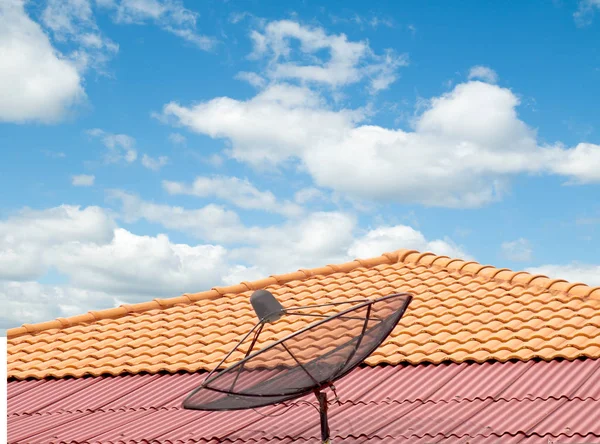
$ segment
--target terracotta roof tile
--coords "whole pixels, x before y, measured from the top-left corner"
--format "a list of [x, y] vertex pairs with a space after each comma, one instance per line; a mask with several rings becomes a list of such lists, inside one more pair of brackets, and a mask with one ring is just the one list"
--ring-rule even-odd
[[[159, 299], [8, 330], [8, 376], [16, 379], [149, 372], [210, 370], [231, 348], [234, 342], [254, 324], [255, 317], [248, 298], [254, 289], [263, 288], [270, 289], [286, 307], [385, 295], [398, 292], [411, 292], [415, 297], [400, 325], [377, 351], [366, 361], [368, 365], [454, 361], [517, 360], [589, 357], [600, 358], [600, 289], [548, 278], [410, 250], [399, 250], [378, 257], [294, 272], [198, 293], [187, 294], [171, 299]], [[284, 336], [300, 326], [299, 320], [290, 319], [274, 324], [275, 331], [269, 340]]]

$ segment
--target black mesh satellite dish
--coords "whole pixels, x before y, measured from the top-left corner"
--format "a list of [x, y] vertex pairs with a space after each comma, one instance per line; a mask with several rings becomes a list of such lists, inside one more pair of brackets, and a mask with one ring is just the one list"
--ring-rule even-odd
[[[400, 293], [373, 299], [362, 299], [300, 307], [284, 308], [267, 290], [258, 290], [252, 294], [250, 300], [259, 320], [254, 326], [206, 377], [202, 384], [183, 401], [183, 408], [210, 411], [237, 410], [261, 407], [293, 399], [314, 392], [319, 402], [322, 442], [329, 443], [329, 430], [327, 422], [327, 395], [323, 390], [328, 387], [334, 389], [333, 382], [347, 374], [361, 363], [382, 343], [398, 323], [413, 297], [409, 294]], [[298, 326], [296, 330], [281, 339], [269, 331], [268, 326], [285, 317], [295, 317], [293, 326]], [[259, 350], [254, 350], [260, 336], [272, 341]], [[246, 351], [242, 352], [242, 345], [254, 333], [253, 338]], [[242, 359], [228, 365], [224, 364], [233, 357], [235, 352]]]

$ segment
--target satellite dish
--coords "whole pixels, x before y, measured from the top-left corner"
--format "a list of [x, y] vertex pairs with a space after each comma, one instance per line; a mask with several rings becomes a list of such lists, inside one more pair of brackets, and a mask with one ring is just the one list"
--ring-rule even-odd
[[[208, 375], [200, 386], [187, 396], [183, 403], [185, 409], [210, 411], [239, 410], [261, 407], [293, 399], [314, 392], [319, 402], [322, 442], [329, 443], [329, 429], [327, 419], [327, 395], [323, 390], [328, 387], [334, 389], [333, 382], [347, 374], [365, 360], [385, 339], [398, 323], [413, 297], [407, 293], [398, 293], [374, 299], [364, 299], [288, 308], [284, 308], [271, 293], [265, 290], [258, 290], [252, 294], [250, 300], [259, 320], [254, 326]], [[270, 325], [284, 318], [295, 317], [292, 326], [298, 325], [298, 329], [279, 339], [276, 333], [268, 332]], [[259, 350], [254, 350], [259, 337], [273, 341]], [[225, 364], [235, 352], [242, 359], [230, 364]], [[253, 339], [244, 353], [241, 346], [254, 333]]]

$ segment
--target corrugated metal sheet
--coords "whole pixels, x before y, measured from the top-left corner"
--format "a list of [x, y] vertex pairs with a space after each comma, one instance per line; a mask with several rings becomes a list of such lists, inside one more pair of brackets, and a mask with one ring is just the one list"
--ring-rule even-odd
[[[330, 423], [335, 442], [380, 442], [425, 443], [452, 442], [488, 444], [502, 442], [550, 444], [600, 442], [600, 360], [585, 359], [576, 361], [522, 362], [393, 366], [357, 369], [336, 385], [341, 403], [330, 407]], [[9, 383], [9, 443], [105, 443], [172, 444], [232, 442], [318, 442], [319, 418], [315, 409], [305, 401], [313, 401], [312, 395], [285, 405], [272, 406], [255, 411], [223, 412], [202, 412], [181, 410], [182, 399], [204, 378], [199, 374], [177, 374], [32, 381], [13, 381]]]

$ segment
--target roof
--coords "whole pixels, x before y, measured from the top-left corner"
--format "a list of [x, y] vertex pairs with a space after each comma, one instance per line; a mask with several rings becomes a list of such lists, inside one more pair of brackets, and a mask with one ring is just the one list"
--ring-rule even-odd
[[[582, 359], [570, 362], [565, 360], [470, 363], [459, 364], [378, 366], [356, 369], [336, 384], [341, 403], [330, 406], [330, 425], [334, 442], [360, 442], [443, 443], [576, 443], [600, 441], [600, 360]], [[178, 444], [230, 442], [237, 443], [264, 443], [319, 442], [319, 414], [303, 401], [315, 401], [311, 395], [289, 403], [260, 409], [261, 414], [252, 411], [230, 412], [200, 412], [181, 409], [181, 401], [204, 377], [197, 373], [12, 381], [8, 386], [9, 443], [34, 443], [99, 443]]]
[[[408, 363], [413, 364], [497, 360], [495, 361], [565, 358], [571, 360], [579, 357], [600, 358], [600, 288], [548, 278], [412, 250], [399, 250], [378, 257], [269, 277], [261, 280], [168, 299], [156, 299], [151, 301], [8, 330], [8, 377], [17, 379], [95, 375], [107, 375], [209, 370], [230, 350], [232, 341], [248, 330], [257, 321], [249, 303], [249, 295], [256, 289], [265, 288], [274, 293], [284, 306], [316, 304], [362, 297], [382, 296], [397, 292], [411, 292], [415, 297], [400, 324], [376, 352], [365, 361], [368, 365]], [[272, 340], [292, 332], [297, 327], [292, 319], [276, 323], [278, 330]]]
[[[256, 320], [248, 298], [254, 289], [267, 288], [287, 307], [407, 292], [415, 295], [408, 312], [386, 342], [367, 360], [367, 364], [336, 383], [342, 404], [330, 406], [330, 424], [335, 442], [466, 443], [574, 443], [600, 440], [600, 334], [600, 289], [587, 286], [413, 251], [401, 250], [374, 258], [297, 272], [197, 294], [127, 306], [9, 330], [8, 430], [10, 443], [147, 444], [318, 442], [318, 413], [302, 399], [261, 409], [262, 415], [252, 411], [230, 412], [202, 412], [182, 410], [181, 402]], [[272, 341], [297, 329], [299, 324], [283, 319], [275, 324], [265, 340]], [[329, 334], [306, 346], [320, 347], [319, 341], [332, 341]]]

